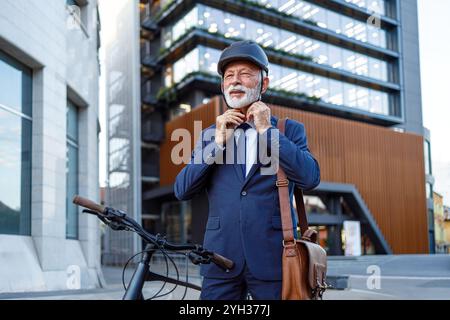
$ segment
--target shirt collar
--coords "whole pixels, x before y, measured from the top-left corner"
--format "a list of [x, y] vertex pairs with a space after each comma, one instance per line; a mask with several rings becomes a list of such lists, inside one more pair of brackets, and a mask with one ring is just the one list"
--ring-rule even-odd
[[254, 123], [254, 121], [246, 121], [246, 123], [250, 125], [253, 129], [256, 129], [256, 127]]

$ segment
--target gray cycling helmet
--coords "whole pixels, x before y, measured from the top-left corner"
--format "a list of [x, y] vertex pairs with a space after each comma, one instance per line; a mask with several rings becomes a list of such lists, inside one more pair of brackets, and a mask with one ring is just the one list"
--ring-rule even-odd
[[268, 74], [268, 68], [269, 62], [267, 56], [264, 51], [256, 42], [249, 40], [246, 40], [233, 43], [222, 51], [218, 64], [218, 72], [222, 77], [227, 64], [233, 61], [240, 60], [246, 60], [251, 62], [258, 66]]

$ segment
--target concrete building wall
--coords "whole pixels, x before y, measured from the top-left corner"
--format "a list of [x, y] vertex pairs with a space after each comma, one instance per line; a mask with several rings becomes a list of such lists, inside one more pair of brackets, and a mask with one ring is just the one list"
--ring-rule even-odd
[[32, 183], [31, 236], [0, 235], [0, 292], [67, 289], [74, 288], [68, 284], [79, 275], [81, 288], [99, 287], [100, 259], [99, 227], [96, 217], [80, 214], [79, 219], [78, 241], [66, 239], [66, 116], [67, 99], [72, 100], [79, 108], [79, 194], [94, 200], [99, 200], [98, 172], [98, 59], [97, 55], [98, 37], [97, 0], [79, 1], [82, 6], [81, 15], [84, 28], [80, 28], [71, 18], [65, 1], [57, 0], [44, 1], [34, 0], [1, 0], [0, 5], [0, 49], [33, 70], [32, 81]]
[[417, 0], [409, 1], [397, 1], [398, 5], [398, 16], [401, 22], [399, 28], [399, 32], [401, 36], [400, 43], [401, 56], [400, 60], [403, 66], [402, 70], [404, 97], [404, 116], [405, 122], [402, 126], [407, 132], [411, 132], [423, 135], [422, 105], [421, 96], [420, 67], [419, 46], [418, 23]]

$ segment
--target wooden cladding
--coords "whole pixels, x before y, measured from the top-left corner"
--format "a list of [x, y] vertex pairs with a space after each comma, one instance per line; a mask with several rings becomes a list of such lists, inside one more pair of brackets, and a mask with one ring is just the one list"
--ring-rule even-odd
[[[423, 137], [414, 134], [397, 132], [382, 127], [274, 105], [270, 105], [273, 115], [297, 120], [305, 125], [309, 148], [320, 164], [322, 181], [354, 184], [358, 189], [390, 246], [395, 254], [420, 253], [429, 253], [424, 167]], [[173, 120], [166, 125], [166, 140], [161, 147], [161, 185], [172, 184], [183, 165], [175, 165], [170, 161], [171, 148], [179, 142], [170, 141], [172, 131], [177, 128], [185, 128], [193, 132], [193, 120], [202, 120], [203, 129], [213, 124], [222, 107], [221, 98], [217, 97], [207, 104], [196, 108], [191, 112]]]

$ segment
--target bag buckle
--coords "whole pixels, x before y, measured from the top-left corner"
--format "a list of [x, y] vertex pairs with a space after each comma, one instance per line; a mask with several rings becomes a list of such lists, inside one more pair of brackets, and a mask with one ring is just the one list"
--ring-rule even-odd
[[288, 186], [289, 182], [289, 181], [287, 178], [285, 179], [276, 180], [276, 186], [279, 187], [284, 187]]
[[282, 243], [284, 248], [291, 247], [295, 247], [296, 245], [296, 241], [294, 240], [290, 240], [286, 241], [291, 243], [285, 243], [287, 242], [283, 239]]

